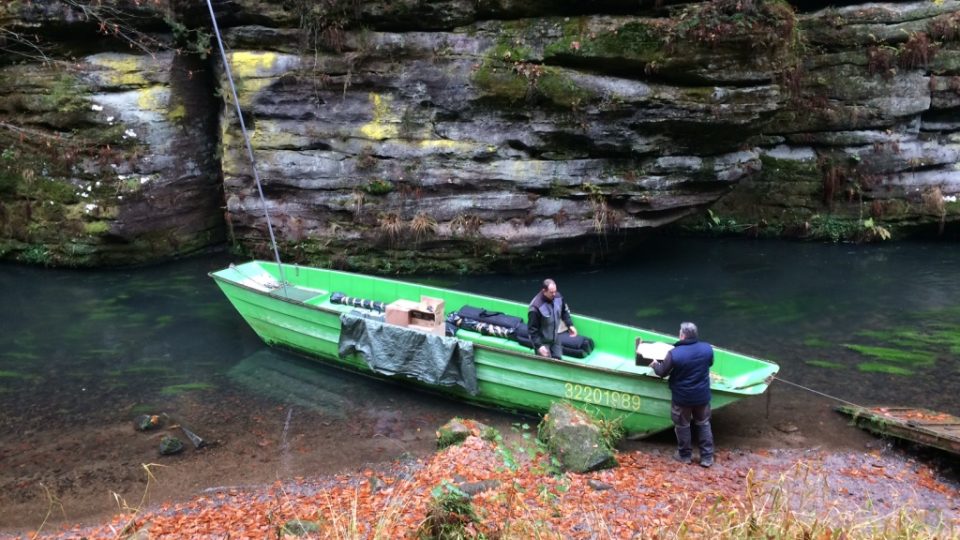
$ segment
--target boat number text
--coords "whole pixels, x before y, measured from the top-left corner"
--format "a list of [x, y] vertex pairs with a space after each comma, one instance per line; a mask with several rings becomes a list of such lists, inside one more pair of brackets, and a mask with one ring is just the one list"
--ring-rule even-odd
[[635, 411], [639, 411], [641, 407], [641, 398], [637, 395], [626, 393], [566, 382], [564, 383], [565, 397], [568, 399], [583, 401], [588, 403]]

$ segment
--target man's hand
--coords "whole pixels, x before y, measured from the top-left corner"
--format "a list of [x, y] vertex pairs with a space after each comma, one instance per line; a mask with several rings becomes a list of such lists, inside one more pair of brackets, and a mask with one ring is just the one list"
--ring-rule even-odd
[[575, 337], [579, 334], [578, 333], [575, 327], [571, 325], [569, 328], [569, 334], [571, 337]]
[[537, 350], [537, 354], [544, 357], [549, 357], [550, 353], [549, 348], [544, 345], [541, 345]]

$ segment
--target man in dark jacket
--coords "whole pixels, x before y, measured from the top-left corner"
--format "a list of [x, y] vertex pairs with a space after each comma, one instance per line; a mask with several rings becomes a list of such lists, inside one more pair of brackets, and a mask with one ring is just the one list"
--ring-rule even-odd
[[678, 442], [677, 459], [683, 463], [692, 463], [692, 443], [691, 420], [697, 428], [700, 452], [700, 466], [711, 467], [714, 460], [714, 447], [710, 419], [711, 413], [710, 404], [711, 396], [709, 375], [714, 356], [712, 347], [708, 343], [699, 341], [697, 326], [691, 322], [683, 322], [680, 327], [679, 340], [662, 361], [654, 360], [650, 365], [659, 377], [669, 376], [669, 386], [672, 394], [671, 413]]
[[562, 358], [563, 349], [560, 334], [567, 330], [572, 337], [577, 336], [577, 331], [572, 322], [570, 310], [557, 290], [557, 284], [551, 279], [547, 279], [543, 282], [541, 291], [531, 301], [528, 308], [528, 328], [534, 351], [539, 355], [545, 357]]

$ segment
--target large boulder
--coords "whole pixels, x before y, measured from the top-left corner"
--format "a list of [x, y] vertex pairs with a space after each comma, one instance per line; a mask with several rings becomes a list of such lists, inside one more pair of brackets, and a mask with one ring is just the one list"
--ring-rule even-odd
[[539, 436], [549, 449], [552, 455], [558, 459], [563, 470], [581, 473], [617, 465], [615, 453], [599, 424], [586, 413], [567, 402], [553, 402], [540, 427]]

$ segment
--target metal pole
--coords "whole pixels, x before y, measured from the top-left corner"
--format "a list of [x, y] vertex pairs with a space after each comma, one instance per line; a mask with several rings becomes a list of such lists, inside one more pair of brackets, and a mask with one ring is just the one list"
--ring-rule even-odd
[[210, 14], [214, 32], [220, 51], [223, 64], [230, 86], [238, 118], [256, 183], [257, 188], [265, 215], [272, 247], [278, 267], [281, 285], [285, 296], [287, 295], [286, 283], [269, 212], [267, 206], [261, 183], [253, 150], [245, 124], [230, 67], [217, 22], [211, 0], [206, 0]]

